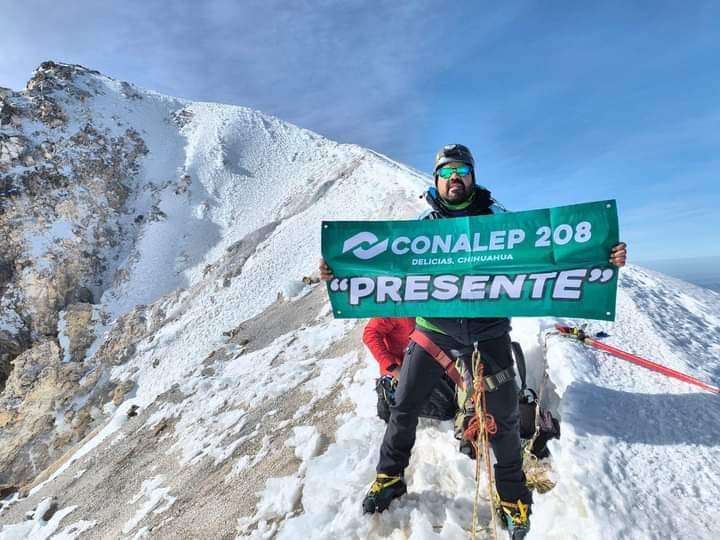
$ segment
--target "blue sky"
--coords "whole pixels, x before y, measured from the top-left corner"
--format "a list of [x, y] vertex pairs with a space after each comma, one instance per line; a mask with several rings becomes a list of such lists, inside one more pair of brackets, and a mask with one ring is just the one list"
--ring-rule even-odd
[[313, 130], [335, 140], [360, 144], [428, 172], [436, 149], [449, 141], [470, 145], [476, 157], [478, 178], [508, 207], [520, 210], [609, 198], [619, 199], [622, 237], [629, 241], [633, 260], [647, 260], [720, 254], [720, 2], [502, 2], [214, 1], [188, 3], [151, 1], [65, 2], [0, 0], [4, 28], [0, 35], [0, 86], [21, 89], [38, 63], [48, 59], [79, 63], [146, 88], [181, 97], [249, 106]]

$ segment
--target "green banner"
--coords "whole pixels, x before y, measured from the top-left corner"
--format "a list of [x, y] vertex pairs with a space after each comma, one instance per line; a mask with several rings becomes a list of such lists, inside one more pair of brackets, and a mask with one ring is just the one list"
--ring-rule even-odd
[[547, 209], [448, 219], [401, 221], [326, 221], [322, 223], [322, 255], [336, 277], [328, 283], [328, 292], [335, 316], [339, 318], [390, 317], [460, 317], [561, 316], [614, 321], [618, 271], [608, 262], [610, 250], [619, 239], [616, 201], [610, 200]]

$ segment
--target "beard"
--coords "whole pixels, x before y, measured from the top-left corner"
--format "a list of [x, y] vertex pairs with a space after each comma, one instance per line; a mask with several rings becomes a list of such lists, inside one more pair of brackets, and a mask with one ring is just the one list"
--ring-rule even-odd
[[452, 183], [448, 187], [446, 200], [451, 203], [460, 203], [464, 201], [468, 196], [469, 191], [463, 182], [457, 181]]

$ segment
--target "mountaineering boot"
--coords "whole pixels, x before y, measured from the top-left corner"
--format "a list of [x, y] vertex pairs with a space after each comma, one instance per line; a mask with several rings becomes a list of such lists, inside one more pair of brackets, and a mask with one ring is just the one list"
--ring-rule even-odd
[[377, 473], [376, 478], [369, 491], [366, 495], [363, 501], [363, 513], [367, 514], [369, 513], [382, 512], [388, 508], [392, 500], [402, 496], [408, 491], [402, 475], [389, 475], [382, 473]]
[[530, 524], [529, 515], [531, 510], [529, 505], [519, 500], [515, 503], [500, 501], [497, 510], [503, 528], [507, 529], [511, 539], [516, 540], [524, 539], [529, 532], [530, 528]]

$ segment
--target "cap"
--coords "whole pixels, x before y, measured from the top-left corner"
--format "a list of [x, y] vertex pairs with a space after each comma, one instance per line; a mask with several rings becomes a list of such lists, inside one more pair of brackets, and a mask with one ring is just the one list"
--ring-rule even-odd
[[439, 168], [449, 163], [456, 162], [464, 163], [474, 168], [474, 159], [469, 149], [465, 146], [461, 144], [447, 144], [436, 154], [433, 174], [435, 174]]

